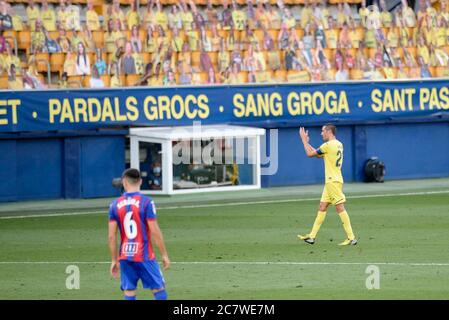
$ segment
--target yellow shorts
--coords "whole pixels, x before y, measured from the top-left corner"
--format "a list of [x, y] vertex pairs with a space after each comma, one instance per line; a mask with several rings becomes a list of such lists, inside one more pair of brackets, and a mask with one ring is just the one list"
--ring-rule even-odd
[[329, 203], [333, 205], [337, 205], [345, 202], [346, 200], [345, 196], [343, 192], [343, 184], [339, 182], [329, 182], [325, 184], [320, 202], [324, 202]]

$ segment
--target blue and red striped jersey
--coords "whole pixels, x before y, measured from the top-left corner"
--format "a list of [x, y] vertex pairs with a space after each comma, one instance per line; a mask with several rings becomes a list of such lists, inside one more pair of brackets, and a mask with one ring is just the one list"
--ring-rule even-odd
[[121, 237], [119, 260], [125, 260], [137, 262], [150, 261], [155, 259], [155, 255], [151, 241], [151, 233], [147, 221], [156, 219], [156, 211], [154, 203], [152, 199], [143, 195], [139, 192], [125, 193], [120, 197], [111, 203], [109, 211], [109, 220], [117, 222]]

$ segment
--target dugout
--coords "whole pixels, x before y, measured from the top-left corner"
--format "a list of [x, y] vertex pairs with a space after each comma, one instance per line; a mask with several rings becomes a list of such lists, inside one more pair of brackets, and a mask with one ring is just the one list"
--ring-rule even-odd
[[137, 128], [130, 128], [130, 149], [129, 154], [130, 166], [141, 170], [143, 182], [142, 189], [144, 193], [159, 194], [170, 194], [217, 191], [257, 189], [261, 187], [260, 144], [260, 137], [265, 134], [265, 129], [241, 126], [223, 125], [213, 125], [203, 126], [194, 124], [194, 126]]

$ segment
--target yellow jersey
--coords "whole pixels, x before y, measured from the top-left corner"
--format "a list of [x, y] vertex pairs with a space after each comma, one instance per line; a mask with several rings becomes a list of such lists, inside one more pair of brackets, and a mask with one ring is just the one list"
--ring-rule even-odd
[[146, 29], [148, 29], [149, 26], [153, 26], [155, 21], [155, 16], [153, 12], [151, 11], [145, 11], [143, 20], [145, 28]]
[[23, 82], [21, 78], [17, 78], [14, 80], [8, 80], [8, 89], [13, 90], [19, 90], [24, 88]]
[[86, 13], [86, 22], [87, 26], [90, 31], [96, 31], [100, 29], [100, 25], [99, 18], [97, 14], [94, 10], [88, 10]]
[[32, 7], [27, 7], [26, 12], [28, 20], [28, 23], [32, 32], [33, 31], [35, 30], [35, 24], [38, 19], [39, 19], [40, 15], [40, 11], [38, 7], [30, 8]]
[[369, 14], [369, 9], [367, 8], [360, 8], [359, 10], [359, 14], [362, 25], [364, 28], [366, 25], [366, 19]]
[[17, 15], [12, 15], [12, 19], [13, 29], [16, 31], [22, 31], [23, 29], [23, 22], [21, 16]]
[[407, 7], [403, 13], [403, 18], [405, 22], [405, 26], [408, 27], [415, 27], [416, 25], [416, 16], [414, 11], [411, 7]]
[[12, 64], [14, 64], [16, 69], [16, 75], [20, 75], [21, 65], [19, 57], [15, 55], [7, 55], [2, 62], [2, 65], [5, 70], [9, 70]]
[[301, 10], [300, 21], [300, 25], [303, 30], [307, 24], [311, 21], [313, 16], [313, 12], [311, 8], [309, 7], [304, 7], [302, 11]]
[[171, 42], [171, 45], [174, 52], [181, 52], [183, 47], [184, 41], [183, 37], [179, 36], [176, 36], [175, 38], [174, 36]]
[[390, 29], [387, 36], [388, 46], [394, 48], [398, 47], [399, 43], [399, 37], [396, 30], [394, 29]]
[[192, 13], [189, 11], [185, 12], [181, 12], [181, 14], [180, 14], [183, 27], [185, 31], [190, 31], [192, 28], [192, 23], [194, 20]]
[[330, 49], [335, 49], [337, 48], [338, 40], [338, 35], [336, 30], [334, 29], [328, 29], [330, 30], [325, 30], [325, 34], [327, 42], [327, 47]]
[[325, 182], [338, 182], [343, 183], [343, 179], [341, 169], [343, 162], [343, 145], [339, 140], [333, 139], [335, 140], [330, 140], [322, 144], [317, 151], [318, 155], [322, 156], [324, 158], [325, 172]]
[[232, 17], [235, 28], [235, 29], [240, 31], [244, 30], [246, 23], [247, 18], [245, 12], [241, 10], [236, 10], [232, 12]]
[[[268, 20], [270, 24], [271, 29], [275, 29], [277, 30], [281, 28], [281, 18], [280, 14], [276, 11], [272, 11], [274, 12], [268, 12], [267, 15]], [[302, 24], [301, 25], [302, 27]]]
[[390, 28], [393, 22], [393, 15], [388, 11], [383, 11], [381, 14], [381, 19], [383, 27]]
[[139, 26], [140, 22], [140, 17], [139, 12], [129, 10], [126, 16], [126, 18], [129, 31], [130, 30], [131, 30], [134, 25]]
[[155, 19], [157, 24], [161, 26], [164, 31], [168, 29], [168, 17], [165, 11], [157, 11], [155, 15]]
[[43, 25], [47, 31], [56, 31], [56, 15], [54, 10], [50, 9], [46, 10], [42, 10], [42, 13], [41, 11]]
[[65, 30], [69, 30], [69, 26], [70, 28], [68, 21], [69, 16], [69, 12], [66, 10], [62, 11], [64, 10], [59, 9], [57, 12], [57, 19], [60, 23], [61, 27]]

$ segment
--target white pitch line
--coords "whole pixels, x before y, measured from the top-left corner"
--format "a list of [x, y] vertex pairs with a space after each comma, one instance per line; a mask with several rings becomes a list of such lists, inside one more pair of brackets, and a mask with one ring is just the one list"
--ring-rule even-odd
[[[238, 202], [221, 203], [197, 205], [170, 206], [168, 207], [159, 207], [158, 210], [171, 210], [184, 209], [207, 208], [219, 207], [234, 206], [257, 204], [267, 204], [280, 203], [299, 202], [316, 201], [320, 198], [304, 198], [300, 199], [292, 199], [272, 200], [260, 201]], [[54, 217], [84, 215], [95, 214], [105, 214], [108, 210], [104, 210], [100, 211], [95, 211], [73, 212], [63, 213], [45, 214], [10, 216], [6, 216], [0, 217], [0, 220], [19, 219], [31, 218]], [[363, 195], [352, 196], [348, 196], [347, 199], [379, 198], [386, 197], [409, 196], [440, 194], [445, 194], [449, 193], [449, 190], [443, 190], [439, 191], [412, 192], [407, 193], [385, 194]]]
[[[320, 265], [328, 265], [332, 266], [339, 265], [349, 266], [354, 265], [354, 266], [363, 265], [374, 265], [397, 266], [449, 266], [449, 263], [413, 263], [391, 262], [292, 262], [284, 261], [286, 262], [279, 261], [275, 262], [263, 261], [181, 261], [179, 262], [171, 262], [172, 264], [187, 265], [288, 265], [302, 265], [306, 266], [309, 265], [313, 266]], [[57, 264], [68, 265], [91, 264], [110, 264], [110, 262], [105, 261], [101, 262], [87, 261], [15, 261], [0, 261], [0, 265], [13, 265], [24, 264], [35, 265], [40, 264], [44, 265]]]

